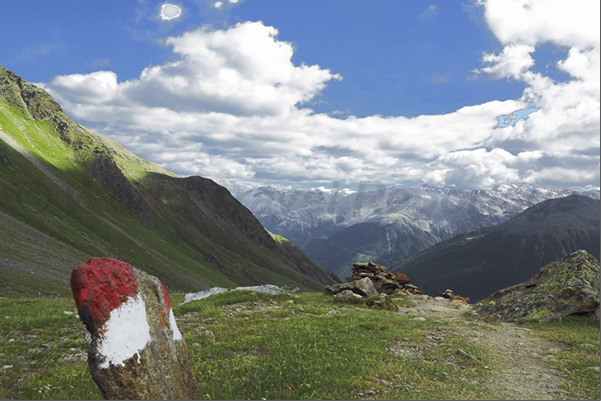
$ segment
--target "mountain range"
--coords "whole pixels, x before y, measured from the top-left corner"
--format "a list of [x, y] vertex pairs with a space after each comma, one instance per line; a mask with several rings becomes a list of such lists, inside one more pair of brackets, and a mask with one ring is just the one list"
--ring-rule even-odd
[[336, 281], [336, 276], [313, 262], [290, 242], [267, 231], [252, 214], [223, 187], [208, 179], [200, 177], [181, 178], [133, 154], [117, 143], [93, 132], [71, 120], [48, 93], [0, 66], [0, 290], [4, 294], [70, 294], [68, 281], [72, 268], [96, 256], [115, 258], [129, 263], [159, 278], [170, 291], [197, 291], [213, 286], [230, 287], [261, 284], [290, 285], [317, 290]]
[[599, 261], [601, 236], [600, 235], [601, 205], [599, 200], [577, 195], [573, 195], [566, 197], [546, 200], [531, 207], [502, 224], [470, 230], [438, 244], [393, 267], [392, 271], [405, 273], [428, 294], [435, 295], [449, 288], [459, 295], [469, 297], [472, 302], [484, 299], [494, 292], [526, 281], [536, 274], [541, 267], [579, 250], [585, 250]]
[[313, 260], [337, 274], [341, 279], [349, 275], [353, 263], [373, 261], [386, 266], [393, 266], [412, 256], [456, 235], [478, 227], [488, 227], [503, 223], [528, 208], [545, 200], [578, 194], [599, 200], [599, 190], [581, 192], [522, 183], [501, 183], [490, 189], [474, 190], [462, 190], [450, 187], [439, 188], [428, 185], [404, 186], [400, 185], [387, 187], [377, 183], [367, 183], [360, 185], [358, 191], [337, 190], [338, 183], [333, 184], [334, 189], [292, 190], [282, 190], [266, 187], [237, 192], [236, 197], [249, 208], [267, 229], [292, 241]]

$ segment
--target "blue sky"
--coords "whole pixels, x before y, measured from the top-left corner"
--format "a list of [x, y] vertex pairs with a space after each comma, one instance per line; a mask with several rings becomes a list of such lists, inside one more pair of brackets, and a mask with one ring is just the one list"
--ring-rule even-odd
[[[230, 185], [273, 185], [306, 188], [331, 185], [332, 180], [353, 188], [361, 181], [377, 181], [385, 184], [424, 183], [472, 188], [488, 187], [502, 181], [523, 181], [560, 187], [581, 188], [599, 187], [599, 4], [596, 0], [567, 3], [560, 0], [496, 0], [436, 1], [361, 0], [295, 1], [268, 0], [98, 1], [86, 0], [53, 2], [28, 0], [4, 3], [0, 32], [6, 39], [0, 49], [0, 64], [49, 91], [75, 120], [126, 145], [133, 152], [179, 174], [205, 176]], [[182, 13], [174, 19], [161, 18], [161, 9], [167, 6]]]

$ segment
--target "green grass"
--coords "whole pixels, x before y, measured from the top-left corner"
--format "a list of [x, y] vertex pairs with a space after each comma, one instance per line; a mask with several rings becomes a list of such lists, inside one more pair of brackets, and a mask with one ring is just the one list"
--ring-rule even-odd
[[558, 370], [569, 379], [560, 386], [577, 399], [595, 399], [600, 397], [599, 386], [600, 371], [592, 368], [601, 366], [600, 356], [600, 332], [598, 320], [591, 320], [574, 316], [569, 316], [560, 321], [555, 320], [549, 323], [542, 323], [533, 321], [525, 322], [524, 326], [533, 329], [538, 336], [556, 341], [567, 346], [567, 350], [551, 352], [555, 357], [547, 362], [550, 368]]
[[[459, 375], [470, 380], [482, 380], [487, 373], [481, 365], [491, 362], [486, 350], [456, 340], [447, 347], [426, 352], [424, 360], [408, 358], [391, 353], [388, 349], [400, 341], [407, 340], [419, 343], [425, 340], [425, 333], [444, 323], [425, 324], [391, 312], [371, 310], [358, 303], [342, 304], [321, 294], [303, 293], [297, 298], [244, 292], [219, 294], [215, 297], [192, 302], [176, 308], [176, 312], [182, 315], [181, 329], [187, 341], [199, 379], [199, 397], [206, 399], [352, 399], [370, 398], [399, 399], [480, 398], [488, 396], [482, 389], [455, 376]], [[482, 359], [478, 362], [467, 360], [456, 353], [457, 347], [463, 347]], [[195, 328], [199, 325], [211, 330], [215, 336], [214, 340]], [[453, 360], [453, 365], [438, 366], [436, 360]]]
[[[459, 332], [470, 326], [468, 321], [436, 320], [416, 321], [409, 315], [370, 309], [362, 303], [342, 303], [318, 293], [273, 296], [249, 291], [234, 291], [181, 305], [184, 294], [176, 293], [171, 296], [179, 327], [187, 343], [198, 380], [198, 399], [489, 399], [495, 397], [483, 385], [500, 366], [498, 351], [458, 335], [449, 336], [439, 344], [430, 339], [432, 332]], [[0, 300], [0, 399], [100, 399], [101, 395], [88, 373], [83, 329], [72, 298], [21, 298]], [[538, 335], [568, 344], [570, 350], [546, 363], [566, 374], [569, 379], [563, 386], [573, 398], [599, 398], [598, 372], [585, 368], [599, 365], [599, 326], [579, 318], [571, 318], [548, 324], [526, 323]], [[494, 325], [480, 325], [484, 329], [497, 330]], [[459, 349], [478, 359], [474, 360], [461, 354]]]
[[19, 299], [0, 299], [0, 399], [101, 399], [102, 396], [89, 374], [87, 366], [87, 345], [84, 339], [84, 330], [79, 320], [73, 298], [23, 298]]
[[273, 238], [279, 243], [283, 245], [288, 246], [292, 245], [292, 242], [284, 237], [281, 236], [277, 234], [272, 233], [268, 231], [272, 238]]

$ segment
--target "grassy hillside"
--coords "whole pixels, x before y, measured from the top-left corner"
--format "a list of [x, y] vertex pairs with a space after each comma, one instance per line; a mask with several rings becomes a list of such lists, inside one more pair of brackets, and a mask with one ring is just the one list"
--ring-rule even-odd
[[4, 294], [70, 294], [68, 279], [72, 268], [92, 257], [111, 257], [125, 261], [158, 277], [170, 290], [193, 291], [213, 286], [227, 287], [267, 283], [317, 289], [335, 280], [334, 276], [311, 261], [295, 247], [276, 241], [245, 208], [222, 187], [210, 180], [199, 177], [180, 178], [134, 155], [118, 144], [80, 126], [67, 117], [59, 106], [47, 93], [0, 67], [0, 256], [0, 291]]

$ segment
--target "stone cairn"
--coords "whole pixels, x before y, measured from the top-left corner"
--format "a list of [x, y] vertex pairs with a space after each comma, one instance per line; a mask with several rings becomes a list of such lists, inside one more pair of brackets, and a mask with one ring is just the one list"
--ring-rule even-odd
[[336, 284], [327, 286], [323, 289], [326, 295], [335, 295], [344, 292], [344, 295], [350, 295], [355, 294], [363, 297], [381, 294], [406, 293], [407, 294], [422, 294], [422, 289], [410, 283], [412, 281], [405, 275], [401, 273], [391, 273], [383, 266], [371, 262], [367, 263], [353, 263], [352, 276], [347, 278], [347, 283]]
[[88, 344], [88, 363], [90, 372], [105, 399], [197, 399], [195, 374], [191, 366], [188, 351], [174, 317], [169, 296], [159, 280], [121, 261], [105, 258], [95, 258], [74, 268], [71, 277], [71, 285], [80, 318], [85, 325]]

